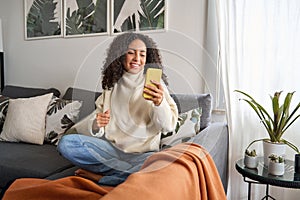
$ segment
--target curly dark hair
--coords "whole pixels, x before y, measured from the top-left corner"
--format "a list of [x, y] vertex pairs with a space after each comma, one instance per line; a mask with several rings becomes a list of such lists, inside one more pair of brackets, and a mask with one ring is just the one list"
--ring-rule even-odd
[[127, 32], [117, 36], [113, 41], [107, 51], [107, 55], [102, 71], [102, 89], [111, 89], [118, 81], [122, 76], [124, 72], [123, 62], [125, 58], [125, 55], [128, 49], [129, 44], [134, 40], [138, 39], [144, 42], [147, 48], [146, 53], [146, 62], [144, 70], [144, 74], [149, 67], [154, 68], [159, 68], [163, 70], [162, 78], [165, 84], [168, 85], [167, 76], [165, 75], [161, 60], [161, 56], [156, 44], [150, 37], [142, 34], [130, 32]]

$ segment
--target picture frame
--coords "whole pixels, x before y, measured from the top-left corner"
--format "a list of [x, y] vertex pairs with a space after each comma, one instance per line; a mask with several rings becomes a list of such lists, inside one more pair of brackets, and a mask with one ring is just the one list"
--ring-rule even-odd
[[117, 34], [123, 32], [129, 31], [142, 32], [152, 32], [163, 31], [167, 30], [167, 4], [168, 4], [167, 0], [111, 0], [111, 34]]
[[79, 37], [101, 35], [112, 35], [128, 31], [141, 32], [159, 32], [167, 30], [167, 8], [168, 0], [24, 0], [24, 24], [25, 40], [29, 40], [49, 38], [57, 38], [62, 37], [66, 38], [71, 37]]
[[62, 0], [24, 0], [24, 12], [25, 40], [41, 39], [48, 38], [52, 38], [63, 37], [62, 24]]
[[88, 36], [103, 35], [107, 35], [110, 33], [109, 28], [109, 0], [64, 0], [64, 37], [79, 37]]

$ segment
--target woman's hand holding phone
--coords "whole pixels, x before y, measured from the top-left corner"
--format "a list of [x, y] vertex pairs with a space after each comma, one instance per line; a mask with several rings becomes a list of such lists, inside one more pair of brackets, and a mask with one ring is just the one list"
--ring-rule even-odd
[[149, 84], [145, 85], [144, 88], [144, 94], [147, 94], [143, 97], [147, 100], [153, 101], [154, 105], [159, 106], [161, 103], [163, 99], [163, 95], [164, 93], [162, 85], [158, 82], [153, 80], [151, 80], [151, 85]]
[[143, 96], [146, 100], [150, 100], [151, 101], [157, 106], [159, 106], [162, 101], [163, 97], [163, 88], [160, 82], [162, 74], [162, 70], [161, 69], [153, 68], [148, 68], [146, 73], [145, 84], [144, 89]]

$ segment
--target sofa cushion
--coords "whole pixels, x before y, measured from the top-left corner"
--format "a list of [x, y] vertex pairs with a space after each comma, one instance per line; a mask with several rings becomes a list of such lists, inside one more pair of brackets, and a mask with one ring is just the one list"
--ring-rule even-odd
[[[46, 118], [46, 127], [45, 142], [50, 144], [54, 144], [56, 145], [58, 141], [65, 132], [77, 122], [79, 116], [80, 108], [82, 104], [80, 101], [74, 101], [61, 99], [57, 97], [53, 97], [49, 104], [47, 113]], [[4, 124], [8, 108], [10, 98], [2, 95], [0, 95], [0, 133], [2, 130], [3, 124]]]
[[50, 93], [53, 93], [54, 96], [59, 97], [60, 95], [60, 93], [58, 89], [54, 88], [45, 89], [41, 88], [22, 87], [20, 86], [10, 85], [6, 85], [3, 89], [1, 93], [0, 106], [0, 131], [1, 133], [2, 129], [6, 115], [7, 110], [8, 106], [8, 99], [13, 98], [24, 98], [38, 96]]
[[1, 142], [0, 145], [0, 171], [1, 175], [0, 182], [0, 188], [4, 187], [8, 182], [17, 178], [26, 177], [41, 178], [45, 178], [47, 177], [63, 171], [73, 166], [70, 162], [61, 156], [56, 149], [56, 146], [48, 144], [42, 145], [38, 145], [25, 143], [21, 143]]
[[71, 88], [68, 88], [62, 98], [68, 100], [78, 100], [82, 101], [82, 105], [79, 116], [79, 120], [80, 120], [87, 116], [95, 110], [95, 103], [96, 99], [100, 96], [101, 93], [99, 92], [91, 91], [83, 89], [75, 88], [69, 87]]
[[10, 99], [7, 113], [6, 117], [0, 137], [1, 140], [13, 142], [21, 142], [19, 141], [37, 144], [43, 144], [45, 135], [45, 122], [47, 110], [50, 101], [53, 95], [52, 93], [34, 97], [26, 98]]
[[207, 127], [208, 127], [211, 122], [212, 104], [212, 98], [211, 94], [171, 94], [171, 95], [176, 103], [178, 108], [179, 113], [183, 113], [196, 108], [200, 107], [202, 110], [201, 118], [200, 123], [200, 129], [202, 130]]
[[170, 132], [165, 135], [162, 134], [161, 139], [161, 148], [170, 147], [175, 145], [181, 143], [188, 141], [189, 139], [193, 137], [200, 132], [200, 121], [202, 111], [201, 107], [199, 107], [183, 113], [179, 114], [179, 115], [175, 131], [171, 132]]
[[10, 85], [6, 85], [3, 90], [1, 94], [4, 96], [6, 96], [12, 98], [24, 98], [38, 96], [50, 93], [53, 93], [54, 96], [59, 97], [60, 95], [60, 93], [58, 89], [54, 88], [45, 89], [41, 88], [37, 88], [25, 87]]
[[52, 144], [57, 145], [59, 140], [65, 132], [77, 122], [79, 116], [80, 110], [82, 104], [81, 101], [76, 101], [60, 99], [61, 98], [53, 97], [49, 105], [46, 117], [46, 129], [45, 142], [48, 143]]
[[11, 98], [1, 95], [0, 96], [0, 133], [2, 130], [3, 126], [6, 116], [8, 107], [9, 99]]

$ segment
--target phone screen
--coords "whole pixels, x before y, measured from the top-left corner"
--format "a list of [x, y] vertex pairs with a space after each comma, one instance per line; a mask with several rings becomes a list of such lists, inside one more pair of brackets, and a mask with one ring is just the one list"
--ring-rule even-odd
[[[153, 80], [157, 82], [160, 82], [162, 74], [162, 70], [161, 69], [153, 68], [148, 68], [146, 73], [145, 84], [146, 85], [150, 85], [155, 86], [152, 82], [151, 84], [151, 80]], [[143, 93], [144, 98], [150, 98], [153, 96]]]

